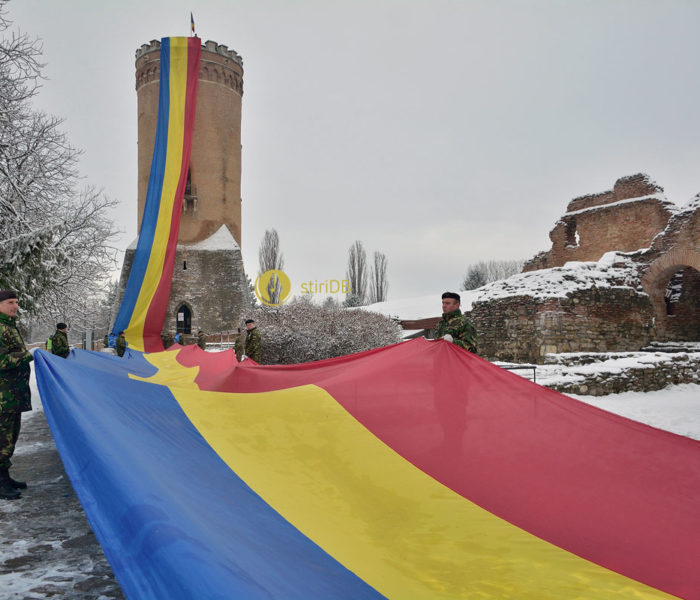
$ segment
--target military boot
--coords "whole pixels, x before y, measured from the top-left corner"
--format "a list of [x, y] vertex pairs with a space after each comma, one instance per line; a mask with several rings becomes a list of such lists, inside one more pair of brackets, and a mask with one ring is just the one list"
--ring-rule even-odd
[[0, 471], [0, 499], [17, 499], [21, 497], [20, 492], [16, 489], [12, 485], [8, 470], [7, 468], [2, 468]]
[[16, 489], [27, 489], [27, 483], [23, 481], [14, 480], [11, 476], [9, 477], [11, 485]]

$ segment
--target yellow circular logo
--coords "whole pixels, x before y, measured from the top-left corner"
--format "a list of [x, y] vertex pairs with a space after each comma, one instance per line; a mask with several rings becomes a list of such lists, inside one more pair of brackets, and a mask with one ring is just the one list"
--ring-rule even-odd
[[255, 284], [255, 293], [258, 299], [264, 304], [270, 306], [278, 306], [286, 302], [291, 291], [291, 282], [288, 276], [282, 270], [269, 270], [257, 277]]

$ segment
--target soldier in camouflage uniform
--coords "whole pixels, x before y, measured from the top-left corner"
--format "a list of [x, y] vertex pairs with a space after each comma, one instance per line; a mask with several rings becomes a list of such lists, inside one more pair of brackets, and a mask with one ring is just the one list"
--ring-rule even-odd
[[69, 355], [70, 351], [67, 335], [67, 325], [64, 323], [58, 323], [56, 326], [56, 331], [52, 337], [51, 352], [55, 355], [65, 358]]
[[123, 332], [124, 331], [120, 331], [115, 344], [117, 355], [122, 358], [128, 345]]
[[201, 330], [199, 330], [197, 336], [197, 344], [202, 350], [206, 350], [206, 334]]
[[30, 371], [29, 363], [34, 359], [27, 350], [16, 324], [16, 317], [18, 310], [17, 294], [11, 290], [0, 290], [0, 498], [13, 499], [21, 497], [19, 490], [27, 488], [26, 483], [12, 479], [9, 474], [11, 460], [20, 431], [22, 412], [31, 410], [30, 389], [29, 385]]
[[244, 353], [245, 347], [245, 338], [241, 332], [241, 328], [239, 326], [238, 330], [238, 334], [235, 340], [234, 345], [234, 349], [236, 357], [239, 362], [241, 361]]
[[441, 338], [451, 342], [473, 353], [477, 353], [477, 336], [475, 328], [466, 316], [461, 313], [460, 306], [461, 299], [458, 293], [446, 292], [442, 294], [442, 305], [443, 315], [441, 320], [437, 324], [433, 337], [435, 339]]
[[164, 349], [166, 350], [172, 346], [174, 342], [174, 336], [171, 332], [167, 332], [165, 333], [161, 333], [161, 338], [163, 345]]
[[253, 360], [258, 363], [261, 363], [262, 356], [261, 339], [260, 333], [257, 329], [254, 320], [250, 319], [246, 320], [247, 331], [245, 345], [245, 356]]

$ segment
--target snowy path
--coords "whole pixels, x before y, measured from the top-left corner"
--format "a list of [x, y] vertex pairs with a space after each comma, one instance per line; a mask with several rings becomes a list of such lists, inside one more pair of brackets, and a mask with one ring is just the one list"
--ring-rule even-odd
[[20, 500], [8, 501], [0, 500], [0, 599], [5, 600], [38, 600], [62, 598], [73, 600], [92, 600], [125, 599], [121, 589], [115, 580], [111, 569], [90, 527], [80, 504], [65, 473], [42, 409], [35, 383], [32, 378], [32, 399], [34, 411], [23, 414], [22, 431], [13, 461], [12, 473], [16, 478], [26, 480], [29, 486]]

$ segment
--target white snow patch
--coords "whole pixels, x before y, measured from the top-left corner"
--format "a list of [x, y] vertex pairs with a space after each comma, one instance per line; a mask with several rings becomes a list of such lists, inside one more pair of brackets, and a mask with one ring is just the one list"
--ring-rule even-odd
[[221, 250], [240, 250], [239, 246], [230, 232], [226, 225], [222, 225], [214, 234], [204, 240], [192, 245], [178, 245], [178, 248], [186, 248], [194, 250], [216, 251]]
[[644, 201], [652, 199], [657, 199], [669, 205], [675, 209], [676, 205], [668, 200], [663, 192], [659, 192], [653, 194], [619, 201], [610, 203], [597, 205], [569, 212], [564, 214], [566, 217], [580, 214], [591, 211], [605, 209], [616, 206]]
[[571, 261], [562, 266], [516, 274], [507, 279], [490, 283], [476, 290], [477, 294], [473, 301], [485, 301], [516, 296], [527, 296], [535, 298], [562, 298], [575, 291], [592, 288], [622, 288], [627, 287], [637, 290], [639, 283], [637, 265], [625, 254], [617, 252], [607, 252], [598, 262], [585, 262]]
[[[240, 247], [226, 226], [222, 225], [215, 233], [208, 238], [192, 245], [188, 245], [178, 244], [178, 249], [188, 248], [189, 249], [210, 251], [225, 250], [240, 250]], [[136, 250], [138, 243], [138, 236], [127, 248], [127, 250]]]
[[[643, 294], [639, 287], [638, 265], [629, 257], [631, 253], [607, 252], [596, 262], [585, 262], [571, 261], [562, 266], [516, 274], [509, 278], [493, 282], [474, 290], [460, 291], [462, 312], [470, 311], [474, 302], [491, 300], [517, 296], [529, 296], [535, 298], [563, 298], [574, 291], [593, 288], [629, 288]], [[354, 308], [378, 313], [401, 320], [414, 320], [432, 317], [438, 317], [442, 315], [440, 292], [433, 295], [398, 299]]]
[[683, 384], [669, 387], [663, 390], [650, 392], [627, 392], [597, 397], [570, 394], [570, 396], [588, 404], [651, 426], [700, 441], [700, 384]]
[[[662, 363], [670, 363], [686, 355], [682, 353], [654, 352], [622, 352], [601, 354], [601, 360], [588, 364], [546, 364], [537, 366], [537, 382], [547, 386], [561, 385], [581, 382], [598, 374], [602, 375], [609, 374], [619, 374], [630, 369], [652, 369]], [[591, 353], [563, 353], [551, 356], [571, 359], [580, 356], [591, 357]]]

